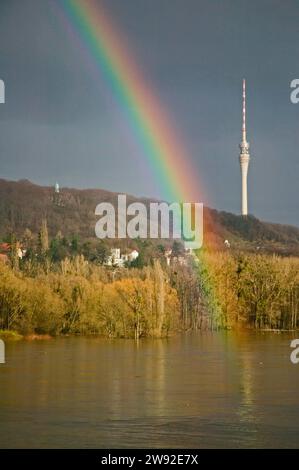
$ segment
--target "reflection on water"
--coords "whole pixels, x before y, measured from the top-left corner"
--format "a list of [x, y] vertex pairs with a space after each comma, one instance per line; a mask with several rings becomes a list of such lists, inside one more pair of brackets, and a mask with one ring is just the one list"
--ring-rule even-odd
[[290, 363], [290, 335], [267, 333], [225, 333], [221, 332], [184, 335], [166, 340], [145, 340], [138, 343], [128, 340], [107, 340], [95, 338], [62, 338], [39, 342], [19, 342], [7, 344], [7, 363], [0, 366], [0, 447], [94, 447], [98, 448], [129, 447], [299, 447], [299, 367]]

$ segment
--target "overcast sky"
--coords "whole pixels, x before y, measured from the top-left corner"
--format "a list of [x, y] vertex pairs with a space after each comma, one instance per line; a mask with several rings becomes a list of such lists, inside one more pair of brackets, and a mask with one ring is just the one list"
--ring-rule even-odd
[[[240, 213], [240, 173], [238, 155], [241, 121], [241, 80], [247, 78], [248, 112], [248, 136], [251, 146], [251, 159], [249, 171], [249, 211], [258, 217], [270, 221], [299, 225], [298, 183], [299, 169], [299, 105], [290, 103], [290, 81], [299, 77], [299, 1], [293, 0], [104, 0], [104, 5], [131, 45], [135, 59], [151, 82], [163, 107], [167, 109], [182, 135], [196, 167], [210, 194], [210, 203], [214, 208]], [[0, 77], [6, 84], [6, 103], [0, 106], [0, 177], [11, 179], [27, 178], [40, 184], [53, 185], [57, 179], [62, 186], [86, 188], [93, 187], [126, 192], [140, 196], [156, 196], [155, 182], [147, 176], [147, 169], [134, 138], [124, 130], [124, 117], [115, 103], [108, 100], [105, 82], [95, 79], [81, 53], [51, 6], [54, 0], [0, 0]]]

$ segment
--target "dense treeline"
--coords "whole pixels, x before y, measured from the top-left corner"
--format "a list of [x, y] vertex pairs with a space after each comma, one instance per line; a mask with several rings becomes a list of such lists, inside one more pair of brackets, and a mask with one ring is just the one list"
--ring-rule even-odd
[[[0, 329], [16, 330], [24, 334], [99, 334], [110, 337], [163, 337], [177, 330], [198, 327], [203, 324], [203, 313], [201, 293], [198, 287], [197, 275], [190, 265], [181, 266], [177, 260], [183, 252], [181, 244], [176, 241], [172, 244], [173, 263], [171, 268], [167, 267], [165, 256], [165, 246], [153, 243], [149, 240], [134, 240], [140, 256], [124, 268], [104, 266], [110, 251], [105, 241], [87, 242], [80, 242], [77, 237], [64, 237], [60, 232], [50, 240], [45, 218], [37, 235], [27, 229], [19, 240], [12, 234], [7, 240], [10, 247], [9, 264], [0, 263]], [[21, 248], [25, 248], [23, 257], [19, 256]]]
[[199, 263], [195, 266], [181, 265], [175, 262], [169, 267], [163, 266], [159, 260], [153, 260], [152, 264], [141, 269], [111, 269], [88, 262], [82, 255], [65, 259], [57, 265], [46, 262], [30, 273], [30, 261], [22, 270], [0, 263], [0, 329], [12, 329], [24, 334], [98, 334], [110, 337], [163, 337], [175, 332], [189, 329], [218, 328], [292, 329], [299, 328], [299, 259], [262, 255], [251, 255], [209, 252], [199, 255]]
[[[143, 269], [126, 269], [112, 270], [89, 263], [82, 255], [71, 259], [67, 258], [55, 267], [46, 264], [34, 269], [34, 276], [29, 275], [28, 266], [22, 271], [0, 263], [0, 329], [15, 330], [23, 334], [98, 334], [110, 337], [138, 338], [143, 337], [164, 337], [175, 331], [190, 327], [196, 323], [193, 317], [200, 302], [199, 293], [197, 299], [193, 292], [194, 302], [180, 294], [176, 287], [178, 274], [174, 271], [166, 272], [158, 260]], [[190, 287], [190, 281], [194, 275], [190, 268], [185, 267], [186, 271], [184, 281], [178, 284], [186, 293]]]
[[203, 256], [199, 274], [205, 286], [205, 297], [209, 305], [209, 309], [212, 314], [212, 325], [219, 327], [231, 328], [244, 326], [259, 329], [294, 329], [299, 327], [299, 258], [293, 257], [284, 257], [264, 255], [234, 254], [222, 252], [223, 253], [207, 253]]
[[[0, 329], [15, 330], [23, 334], [98, 334], [110, 337], [138, 338], [143, 337], [163, 337], [180, 330], [211, 328], [295, 329], [299, 327], [299, 258], [260, 254], [238, 253], [232, 250], [220, 251], [200, 251], [196, 259], [184, 256], [181, 243], [173, 242], [171, 265], [167, 265], [165, 257], [165, 246], [154, 245], [148, 240], [135, 240], [139, 250], [138, 260], [122, 268], [104, 266], [109, 250], [103, 241], [93, 245], [79, 242], [76, 237], [66, 238], [60, 234], [49, 240], [47, 224], [43, 219], [38, 235], [34, 235], [27, 229], [19, 242], [13, 235], [10, 239], [9, 263], [0, 262]], [[25, 256], [19, 257], [20, 247], [26, 247]]]
[[[97, 265], [104, 265], [116, 243], [123, 253], [129, 252], [133, 249], [137, 250], [139, 254], [138, 259], [131, 266], [141, 268], [152, 263], [152, 259], [159, 259], [165, 261], [165, 250], [171, 248], [174, 257], [180, 256], [184, 250], [182, 244], [177, 241], [160, 243], [159, 240], [139, 239], [130, 240], [124, 239], [110, 240], [109, 239], [101, 240], [94, 238], [81, 240], [77, 235], [66, 236], [60, 231], [53, 237], [49, 238], [47, 223], [46, 219], [43, 219], [38, 233], [33, 233], [27, 228], [17, 240], [15, 234], [8, 234], [0, 239], [0, 250], [2, 243], [8, 244], [11, 248], [9, 255], [10, 259], [21, 269], [39, 269], [40, 264], [46, 259], [50, 264], [56, 264], [62, 261], [66, 258], [73, 258], [79, 255], [83, 255], [86, 260]], [[25, 248], [25, 253], [20, 261], [18, 258], [18, 248]]]

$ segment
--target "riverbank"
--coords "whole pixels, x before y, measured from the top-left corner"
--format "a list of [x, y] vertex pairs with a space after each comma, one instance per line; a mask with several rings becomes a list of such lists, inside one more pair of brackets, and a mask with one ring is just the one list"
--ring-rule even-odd
[[52, 336], [48, 334], [33, 334], [23, 335], [13, 330], [0, 330], [0, 339], [7, 341], [15, 341], [26, 340], [31, 341], [38, 340], [48, 340], [53, 339], [53, 336]]
[[182, 331], [195, 330], [238, 330], [242, 329], [277, 330], [296, 330], [299, 326], [299, 258], [283, 258], [275, 256], [234, 254], [227, 252], [204, 252], [199, 254], [197, 262], [189, 265], [173, 264], [167, 267], [154, 259], [151, 265], [140, 269], [124, 268], [115, 270], [89, 263], [82, 257], [68, 258], [59, 264], [39, 263], [33, 270], [26, 263], [21, 270], [0, 263], [0, 329], [14, 331], [21, 335], [35, 339], [45, 336], [76, 335], [97, 335], [108, 338], [159, 338], [168, 337]]
[[[38, 265], [38, 272], [31, 273], [26, 268], [22, 271], [0, 264], [0, 328], [7, 330], [14, 330], [24, 336], [33, 335], [48, 335], [52, 336], [69, 334], [80, 335], [97, 334], [104, 337], [134, 338], [149, 337], [166, 337], [178, 331], [192, 327], [193, 319], [199, 320], [200, 292], [196, 293], [191, 285], [196, 283], [196, 275], [191, 268], [184, 267], [180, 276], [168, 271], [157, 261], [143, 269], [122, 269], [116, 273], [103, 267], [90, 264], [82, 257], [71, 260], [67, 259], [58, 266]], [[185, 301], [179, 290], [184, 289]]]
[[17, 332], [13, 330], [0, 330], [0, 339], [8, 341], [18, 341], [23, 339], [24, 338], [23, 335], [22, 335]]

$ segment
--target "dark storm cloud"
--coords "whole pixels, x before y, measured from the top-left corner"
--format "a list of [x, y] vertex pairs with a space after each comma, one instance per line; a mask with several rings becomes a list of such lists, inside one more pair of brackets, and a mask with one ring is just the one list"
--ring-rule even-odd
[[[209, 190], [212, 204], [217, 208], [239, 212], [240, 180], [238, 157], [238, 144], [240, 140], [240, 95], [242, 78], [246, 76], [248, 88], [248, 130], [252, 156], [249, 172], [249, 197], [250, 211], [262, 218], [299, 224], [297, 195], [299, 106], [290, 104], [290, 80], [299, 77], [299, 6], [296, 0], [144, 0], [105, 0], [104, 4], [128, 39], [138, 63], [155, 88], [162, 104], [168, 109], [182, 135], [200, 175]], [[155, 195], [155, 183], [145, 176], [147, 170], [133, 136], [128, 134], [123, 116], [109, 95], [100, 75], [94, 75], [76, 43], [67, 33], [51, 2], [44, 0], [1, 0], [0, 8], [0, 76], [6, 83], [6, 104], [0, 106], [0, 176], [15, 179], [26, 177], [44, 184], [53, 184], [57, 178], [63, 186], [100, 187], [143, 195]]]

